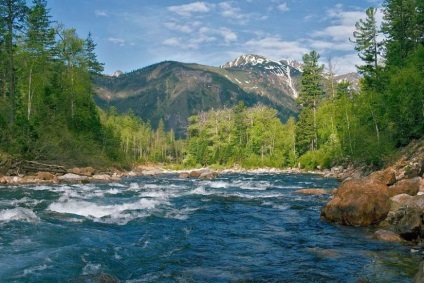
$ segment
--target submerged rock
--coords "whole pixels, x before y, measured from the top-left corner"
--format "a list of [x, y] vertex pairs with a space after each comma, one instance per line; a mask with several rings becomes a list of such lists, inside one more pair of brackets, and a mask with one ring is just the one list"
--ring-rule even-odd
[[216, 172], [206, 172], [202, 173], [199, 177], [201, 179], [213, 179], [217, 177], [218, 177], [218, 173]]
[[375, 232], [373, 236], [373, 239], [380, 240], [388, 242], [402, 242], [404, 241], [399, 235], [394, 232], [386, 230], [379, 230]]
[[73, 280], [68, 281], [68, 282], [85, 283], [118, 283], [119, 281], [116, 277], [110, 274], [105, 273], [101, 273], [99, 274], [92, 274], [79, 276], [79, 277]]
[[301, 190], [297, 190], [294, 192], [298, 194], [311, 195], [318, 195], [328, 194], [332, 193], [327, 190], [323, 189], [299, 189]]
[[422, 261], [419, 266], [418, 272], [417, 273], [414, 278], [413, 283], [424, 283], [424, 261]]
[[338, 190], [336, 192], [333, 199], [322, 208], [321, 216], [331, 221], [345, 225], [366, 226], [377, 223], [384, 219], [389, 212], [390, 206], [388, 187], [383, 183], [376, 180], [354, 179], [349, 179], [342, 183]]
[[190, 177], [190, 173], [184, 172], [185, 173], [181, 173], [179, 176], [179, 178], [186, 179]]

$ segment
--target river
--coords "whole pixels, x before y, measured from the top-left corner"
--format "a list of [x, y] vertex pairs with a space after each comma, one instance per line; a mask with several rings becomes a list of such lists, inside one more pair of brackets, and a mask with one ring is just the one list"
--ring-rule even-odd
[[176, 175], [166, 175], [158, 177], [137, 177], [125, 179], [121, 182], [63, 185], [30, 185], [0, 188], [0, 282], [87, 282], [101, 273], [111, 274], [122, 282], [355, 282], [362, 279], [371, 282], [410, 282], [417, 270], [422, 254], [411, 252], [411, 246], [375, 241], [367, 229], [336, 225], [320, 219], [320, 208], [328, 201], [329, 196], [298, 195], [295, 191], [304, 188], [322, 188], [330, 190], [338, 186], [336, 180], [314, 175], [292, 174], [227, 174], [213, 180], [181, 179]]

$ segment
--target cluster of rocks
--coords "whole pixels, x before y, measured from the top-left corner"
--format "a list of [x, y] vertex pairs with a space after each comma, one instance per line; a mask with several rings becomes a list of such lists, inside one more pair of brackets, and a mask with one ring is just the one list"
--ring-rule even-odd
[[[372, 234], [374, 239], [392, 242], [402, 242], [415, 244], [414, 251], [418, 251], [424, 249], [424, 147], [421, 147], [408, 158], [403, 158], [394, 165], [384, 170], [375, 172], [365, 177], [359, 178], [347, 178], [335, 192], [332, 199], [322, 208], [321, 216], [330, 221], [339, 223], [343, 225], [364, 226], [374, 225], [376, 231]], [[422, 261], [413, 282], [424, 282], [424, 261]]]
[[185, 179], [190, 178], [209, 179], [214, 179], [218, 177], [219, 175], [219, 173], [208, 168], [204, 168], [202, 169], [194, 170], [187, 172], [181, 172], [179, 175], [180, 178], [184, 178]]
[[325, 219], [345, 225], [362, 226], [376, 225], [386, 231], [378, 231], [374, 237], [383, 239], [388, 235], [398, 235], [398, 237], [391, 237], [391, 239], [404, 240], [410, 241], [424, 239], [424, 181], [422, 178], [424, 171], [424, 164], [420, 164], [419, 169], [412, 174], [401, 174], [392, 167], [384, 170], [375, 172], [366, 177], [357, 179], [353, 178], [345, 180], [335, 192], [333, 197], [323, 208], [321, 214]]
[[63, 172], [51, 172], [43, 171], [31, 174], [26, 175], [8, 176], [0, 176], [0, 184], [7, 185], [32, 184], [46, 184], [69, 183], [78, 183], [101, 182], [106, 182], [119, 181], [123, 175], [121, 173], [113, 172], [97, 172], [94, 168], [90, 167], [85, 167], [83, 168], [72, 168]]

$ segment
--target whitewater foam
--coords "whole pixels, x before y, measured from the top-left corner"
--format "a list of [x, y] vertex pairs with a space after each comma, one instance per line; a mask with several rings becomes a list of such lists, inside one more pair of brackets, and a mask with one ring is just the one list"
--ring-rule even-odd
[[150, 210], [154, 208], [162, 202], [155, 200], [146, 199], [142, 199], [137, 202], [133, 203], [128, 203], [113, 205], [99, 205], [95, 203], [85, 201], [75, 200], [71, 200], [64, 202], [56, 202], [49, 205], [48, 210], [60, 213], [74, 214], [90, 218], [101, 218], [107, 216], [119, 214], [121, 212], [133, 210]]
[[0, 223], [3, 222], [5, 223], [13, 221], [33, 222], [37, 222], [40, 220], [38, 216], [31, 210], [26, 208], [18, 207], [17, 208], [11, 209], [1, 210], [0, 213]]

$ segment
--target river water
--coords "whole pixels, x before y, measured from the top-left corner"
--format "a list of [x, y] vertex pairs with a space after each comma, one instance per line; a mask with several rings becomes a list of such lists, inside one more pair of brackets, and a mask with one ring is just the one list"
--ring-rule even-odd
[[156, 177], [138, 177], [126, 179], [121, 182], [66, 185], [5, 187], [0, 188], [0, 282], [89, 282], [102, 273], [113, 275], [122, 282], [355, 282], [362, 279], [371, 282], [411, 282], [422, 256], [419, 252], [413, 253], [410, 246], [372, 241], [370, 231], [360, 228], [338, 226], [320, 219], [320, 208], [328, 201], [329, 196], [310, 196], [295, 194], [296, 190], [303, 188], [324, 188], [330, 190], [338, 185], [335, 180], [313, 175], [267, 174], [235, 174], [221, 176], [214, 180], [180, 179], [175, 175]]

